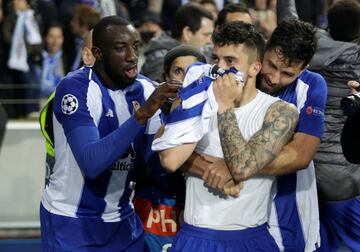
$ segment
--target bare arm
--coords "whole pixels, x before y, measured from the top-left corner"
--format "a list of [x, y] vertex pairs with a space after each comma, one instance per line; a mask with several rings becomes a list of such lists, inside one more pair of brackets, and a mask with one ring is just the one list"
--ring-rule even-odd
[[299, 170], [307, 168], [309, 164], [313, 159], [317, 151], [318, 147], [320, 143], [320, 139], [317, 137], [302, 133], [295, 133], [293, 139], [286, 145], [283, 148], [277, 157], [268, 165], [260, 171], [261, 174], [268, 175], [280, 175], [295, 172]]
[[299, 19], [296, 8], [295, 0], [277, 0], [277, 23], [279, 23], [284, 20], [287, 19]]
[[167, 170], [171, 172], [173, 172], [180, 168], [184, 163], [191, 155], [196, 147], [196, 143], [191, 143], [187, 144], [184, 144], [176, 147], [159, 152], [160, 161], [162, 166]]
[[233, 109], [229, 108], [222, 112], [218, 112], [218, 123], [219, 133], [225, 161], [235, 181], [242, 181], [247, 179], [258, 173], [263, 167], [273, 161], [280, 151], [283, 146], [291, 139], [293, 132], [298, 120], [298, 114], [295, 107], [282, 101], [278, 101], [271, 105], [266, 114], [262, 128], [247, 142], [243, 137], [239, 129], [236, 117]]

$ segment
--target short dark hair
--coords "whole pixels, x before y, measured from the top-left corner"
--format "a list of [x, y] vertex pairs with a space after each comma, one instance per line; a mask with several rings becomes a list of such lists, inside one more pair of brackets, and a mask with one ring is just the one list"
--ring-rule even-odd
[[295, 19], [288, 19], [290, 20], [285, 20], [279, 23], [277, 27], [273, 32], [271, 36], [266, 45], [266, 51], [275, 50], [279, 57], [283, 59], [285, 63], [289, 66], [296, 64], [302, 63], [303, 69], [310, 62], [315, 52], [317, 47], [317, 43], [318, 39], [316, 35], [316, 30], [314, 26], [309, 23], [305, 22]]
[[219, 46], [243, 44], [248, 48], [255, 51], [255, 59], [262, 61], [264, 53], [265, 41], [261, 33], [256, 29], [254, 25], [240, 21], [231, 22], [220, 26], [214, 32], [212, 36], [212, 40], [215, 46]]
[[95, 26], [93, 30], [93, 36], [92, 34], [93, 40], [93, 45], [101, 48], [103, 43], [104, 43], [104, 35], [106, 32], [108, 27], [115, 26], [126, 26], [130, 24], [131, 23], [127, 20], [118, 16], [109, 16], [102, 18]]
[[330, 8], [327, 15], [328, 18], [329, 32], [332, 38], [335, 40], [350, 42], [360, 37], [360, 1], [354, 0], [342, 0], [333, 4]]
[[61, 29], [63, 34], [64, 35], [65, 35], [64, 32], [64, 28], [63, 24], [57, 21], [54, 21], [52, 22], [46, 26], [43, 34], [43, 37], [46, 37], [48, 34], [50, 30], [51, 29], [55, 27], [57, 27]]
[[201, 25], [202, 18], [207, 18], [211, 20], [213, 20], [213, 18], [210, 12], [193, 3], [189, 3], [180, 7], [176, 12], [174, 17], [174, 21], [171, 29], [171, 33], [172, 37], [176, 39], [180, 39], [182, 35], [183, 28], [187, 26], [189, 27], [192, 33], [196, 32], [200, 29]]
[[216, 21], [215, 26], [223, 25], [226, 21], [226, 17], [228, 13], [237, 13], [235, 12], [250, 14], [245, 4], [241, 3], [236, 3], [238, 4], [229, 3], [231, 4], [227, 4], [218, 14], [217, 20]]

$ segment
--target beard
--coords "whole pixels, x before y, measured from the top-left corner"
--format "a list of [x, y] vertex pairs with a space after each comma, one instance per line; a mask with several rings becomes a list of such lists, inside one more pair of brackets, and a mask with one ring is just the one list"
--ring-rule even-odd
[[117, 84], [117, 86], [121, 89], [123, 89], [135, 82], [136, 76], [135, 78], [131, 78], [126, 75], [124, 69], [120, 70], [116, 69], [117, 70], [113, 69], [111, 65], [104, 62], [104, 70], [109, 77], [113, 82]]
[[259, 74], [256, 79], [256, 88], [263, 92], [273, 96], [277, 96], [280, 92], [281, 93], [284, 88], [283, 86], [279, 84], [272, 87], [271, 87], [266, 84], [266, 79], [265, 81], [264, 75], [260, 74]]

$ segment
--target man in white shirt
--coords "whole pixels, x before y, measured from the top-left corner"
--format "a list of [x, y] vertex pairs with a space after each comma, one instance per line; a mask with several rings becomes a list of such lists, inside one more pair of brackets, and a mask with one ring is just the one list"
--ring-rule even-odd
[[[289, 141], [297, 122], [297, 112], [295, 107], [256, 89], [255, 80], [260, 70], [264, 49], [264, 40], [252, 25], [241, 22], [233, 22], [219, 27], [213, 34], [214, 52], [214, 61], [221, 68], [226, 69], [225, 73], [215, 79], [200, 73], [201, 78], [191, 82], [193, 74], [200, 68], [206, 69], [206, 66], [192, 66], [184, 80], [187, 84], [179, 95], [182, 104], [174, 109], [166, 120], [166, 124], [160, 138], [154, 140], [152, 148], [159, 151], [162, 165], [170, 171], [174, 171], [184, 164], [193, 151], [201, 155], [219, 158], [224, 157], [229, 169], [224, 190], [217, 190], [204, 185], [204, 181], [192, 174], [188, 175], [184, 219], [185, 223], [181, 228], [173, 244], [172, 251], [216, 251], [220, 248], [224, 250], [249, 251], [260, 249], [268, 251], [278, 251], [278, 247], [269, 233], [266, 226], [273, 177], [258, 176], [248, 179], [276, 157], [282, 146]], [[240, 197], [231, 197], [224, 194], [230, 188], [240, 187], [240, 182], [245, 180]], [[190, 172], [202, 176], [204, 171], [199, 167], [192, 166]], [[238, 136], [238, 145], [229, 145], [229, 137]], [[234, 127], [228, 127], [229, 118], [235, 118], [239, 124]]]

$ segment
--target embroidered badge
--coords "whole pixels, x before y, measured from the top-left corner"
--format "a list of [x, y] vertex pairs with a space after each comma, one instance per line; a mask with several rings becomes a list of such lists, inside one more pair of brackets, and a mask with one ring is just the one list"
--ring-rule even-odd
[[75, 113], [79, 106], [77, 98], [73, 95], [71, 94], [67, 94], [63, 96], [61, 104], [62, 112], [65, 114], [69, 115]]

